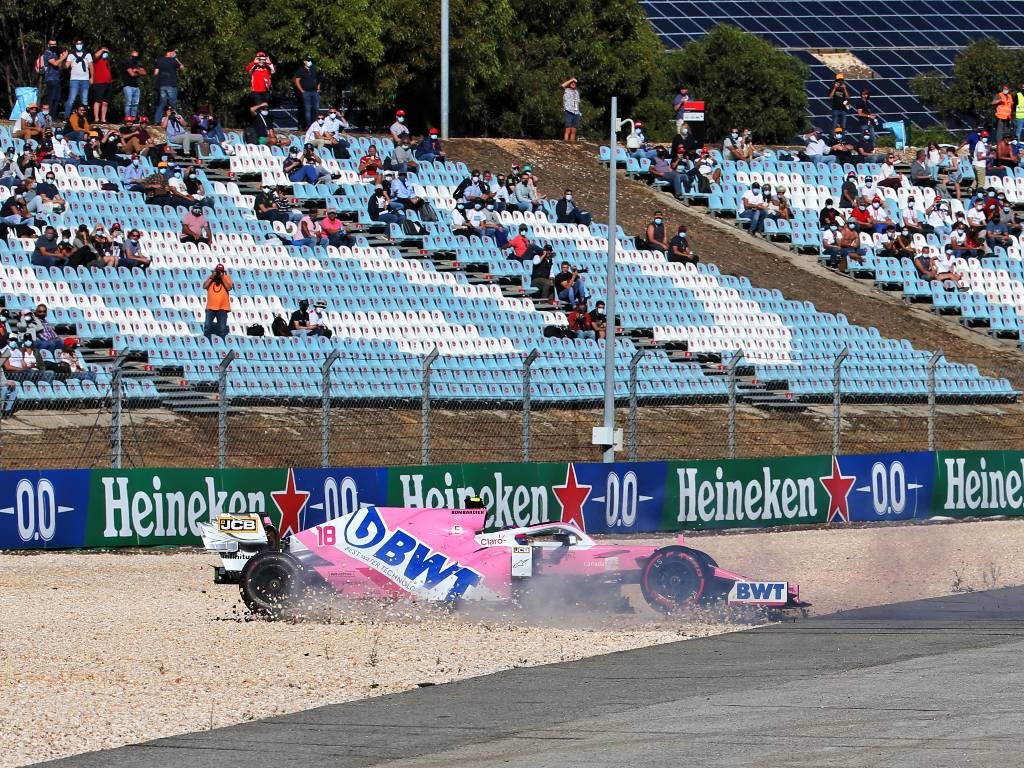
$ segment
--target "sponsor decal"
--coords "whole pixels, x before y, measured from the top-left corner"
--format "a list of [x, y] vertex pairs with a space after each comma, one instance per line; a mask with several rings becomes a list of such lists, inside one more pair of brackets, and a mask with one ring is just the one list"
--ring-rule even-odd
[[[480, 583], [482, 575], [473, 569], [459, 564], [402, 528], [390, 529], [374, 506], [368, 506], [354, 513], [345, 523], [342, 536], [333, 544], [346, 554], [368, 565], [411, 593], [449, 600], [464, 596], [469, 589]], [[325, 523], [325, 528], [334, 526]]]
[[729, 604], [739, 604], [773, 606], [785, 606], [788, 596], [788, 582], [746, 581], [736, 581], [731, 588], [727, 600]]
[[311, 494], [307, 491], [300, 491], [296, 489], [295, 474], [294, 469], [288, 469], [286, 486], [283, 491], [272, 492], [270, 496], [280, 512], [278, 530], [282, 538], [291, 533], [297, 533], [302, 530], [302, 513]]
[[728, 479], [722, 465], [715, 466], [711, 479], [702, 478], [700, 468], [693, 466], [681, 466], [676, 469], [679, 486], [678, 521], [682, 523], [709, 523], [729, 521], [748, 521], [768, 524], [772, 521], [812, 522], [818, 514], [815, 498], [815, 485], [812, 477], [776, 476], [771, 464], [761, 467], [762, 473], [747, 479]]
[[229, 533], [252, 533], [261, 530], [259, 519], [253, 516], [240, 517], [226, 516], [219, 516], [217, 519], [217, 528], [220, 532]]
[[830, 523], [837, 519], [842, 522], [850, 523], [850, 517], [848, 503], [848, 496], [856, 481], [856, 475], [844, 476], [840, 468], [838, 458], [833, 455], [832, 460], [832, 470], [831, 475], [820, 477], [819, 481], [829, 495], [829, 501], [826, 522]]
[[576, 526], [581, 531], [587, 531], [583, 511], [583, 507], [592, 490], [592, 486], [578, 483], [574, 465], [569, 463], [566, 470], [566, 476], [564, 484], [560, 486], [554, 486], [552, 490], [562, 508], [560, 522]]

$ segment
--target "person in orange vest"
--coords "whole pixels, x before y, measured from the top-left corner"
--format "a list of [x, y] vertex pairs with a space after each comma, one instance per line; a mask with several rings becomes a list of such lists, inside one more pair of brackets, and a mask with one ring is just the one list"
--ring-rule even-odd
[[1010, 123], [1013, 112], [1013, 98], [1010, 93], [1010, 88], [1009, 84], [1004, 84], [998, 94], [992, 99], [991, 103], [995, 108], [995, 116], [997, 124], [996, 131], [996, 140], [998, 141], [1002, 136], [1004, 131], [1010, 130]]

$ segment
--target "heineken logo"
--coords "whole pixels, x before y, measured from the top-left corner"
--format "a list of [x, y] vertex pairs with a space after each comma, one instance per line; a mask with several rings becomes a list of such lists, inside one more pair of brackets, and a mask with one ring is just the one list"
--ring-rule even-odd
[[508, 482], [503, 471], [495, 471], [477, 486], [468, 484], [459, 485], [454, 482], [451, 472], [444, 472], [441, 478], [442, 484], [431, 487], [425, 485], [425, 474], [421, 472], [399, 474], [402, 507], [464, 509], [467, 501], [474, 497], [479, 497], [489, 511], [484, 526], [489, 529], [534, 525], [549, 521], [549, 489], [542, 485], [527, 485]]
[[818, 516], [815, 500], [815, 478], [774, 477], [771, 466], [763, 466], [761, 476], [748, 479], [727, 479], [722, 466], [716, 466], [710, 479], [702, 479], [699, 468], [683, 466], [676, 469], [679, 486], [679, 498], [678, 521], [686, 523], [706, 523], [732, 521], [757, 521], [806, 519], [809, 523]]
[[978, 459], [976, 468], [968, 467], [966, 458], [961, 457], [944, 459], [946, 478], [944, 511], [957, 512], [998, 511], [1020, 511], [1024, 503], [1024, 458], [1018, 459], [1018, 465], [1005, 468], [989, 468], [986, 458], [982, 456]]

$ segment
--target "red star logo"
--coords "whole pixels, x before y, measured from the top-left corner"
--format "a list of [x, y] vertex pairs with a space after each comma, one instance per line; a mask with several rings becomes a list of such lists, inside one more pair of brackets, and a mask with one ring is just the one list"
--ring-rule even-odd
[[297, 533], [301, 530], [300, 515], [310, 496], [309, 492], [297, 491], [295, 485], [294, 470], [289, 468], [286, 487], [285, 491], [272, 492], [271, 496], [280, 513], [279, 533], [283, 537], [290, 532]]
[[583, 512], [583, 506], [591, 491], [593, 486], [578, 484], [574, 465], [570, 463], [567, 470], [566, 480], [564, 486], [553, 486], [552, 490], [556, 496], [562, 508], [561, 522], [574, 525], [580, 530], [585, 532], [585, 524]]
[[837, 517], [843, 522], [849, 522], [848, 495], [856, 480], [856, 476], [846, 476], [842, 475], [837, 458], [832, 457], [832, 472], [830, 476], [823, 476], [818, 479], [829, 494], [829, 504], [826, 522], [832, 522]]

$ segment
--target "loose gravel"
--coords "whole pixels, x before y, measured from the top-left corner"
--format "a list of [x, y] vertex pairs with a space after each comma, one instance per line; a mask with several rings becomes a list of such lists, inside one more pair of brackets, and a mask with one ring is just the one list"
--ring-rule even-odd
[[[541, 664], [742, 629], [719, 618], [667, 619], [642, 609], [632, 616], [580, 614], [558, 621], [476, 610], [462, 615], [404, 605], [354, 607], [328, 603], [313, 617], [291, 623], [248, 620], [234, 587], [211, 585], [210, 554], [182, 553], [0, 555], [0, 730], [6, 737], [0, 768], [233, 723], [527, 665]], [[752, 576], [797, 580], [817, 612], [947, 594], [952, 591], [1024, 584], [1024, 521], [697, 536], [690, 543], [712, 554], [721, 564]]]

